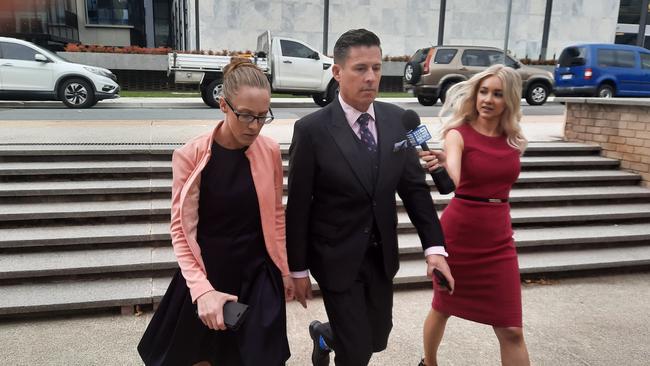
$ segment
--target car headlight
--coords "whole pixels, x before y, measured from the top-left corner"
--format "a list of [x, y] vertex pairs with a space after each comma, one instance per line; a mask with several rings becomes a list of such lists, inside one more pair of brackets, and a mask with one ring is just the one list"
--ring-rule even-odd
[[104, 69], [92, 67], [85, 67], [83, 68], [90, 72], [91, 72], [100, 76], [103, 76], [112, 79], [116, 76], [109, 71]]

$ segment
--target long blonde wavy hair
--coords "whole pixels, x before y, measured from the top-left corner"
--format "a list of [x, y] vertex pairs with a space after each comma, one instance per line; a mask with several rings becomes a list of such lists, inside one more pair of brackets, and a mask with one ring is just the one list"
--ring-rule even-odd
[[477, 74], [468, 80], [454, 85], [447, 91], [446, 99], [439, 116], [442, 117], [451, 112], [450, 118], [443, 120], [441, 135], [444, 139], [448, 132], [452, 129], [474, 120], [479, 116], [476, 107], [477, 95], [481, 82], [488, 77], [495, 76], [499, 78], [503, 86], [503, 95], [506, 105], [499, 124], [500, 128], [507, 137], [508, 144], [523, 153], [527, 145], [527, 140], [523, 134], [519, 123], [522, 116], [520, 105], [522, 89], [522, 79], [515, 70], [500, 64], [496, 64]]

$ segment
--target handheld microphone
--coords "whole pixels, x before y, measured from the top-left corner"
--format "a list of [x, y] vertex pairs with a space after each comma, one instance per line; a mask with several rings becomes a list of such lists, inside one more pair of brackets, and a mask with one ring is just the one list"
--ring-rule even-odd
[[[406, 110], [402, 116], [402, 125], [407, 131], [407, 140], [410, 146], [415, 146], [419, 145], [424, 151], [429, 151], [426, 141], [430, 139], [431, 137], [425, 126], [421, 125], [420, 118], [416, 112], [412, 110]], [[438, 191], [442, 194], [449, 194], [455, 190], [455, 185], [444, 167], [439, 167], [430, 173], [432, 178]]]

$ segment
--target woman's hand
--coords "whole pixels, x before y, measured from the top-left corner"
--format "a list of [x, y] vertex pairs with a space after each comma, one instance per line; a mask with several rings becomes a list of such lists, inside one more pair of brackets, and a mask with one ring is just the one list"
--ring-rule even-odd
[[282, 277], [283, 282], [284, 286], [285, 300], [287, 302], [294, 300], [295, 296], [295, 290], [294, 281], [292, 277], [288, 275]]
[[420, 158], [424, 161], [426, 165], [426, 169], [431, 172], [441, 166], [446, 168], [446, 154], [441, 150], [430, 150], [426, 151], [420, 151], [419, 154]]
[[226, 330], [223, 314], [223, 307], [226, 302], [231, 301], [237, 301], [239, 297], [214, 290], [205, 293], [198, 298], [197, 299], [197, 307], [198, 315], [204, 325], [213, 330]]

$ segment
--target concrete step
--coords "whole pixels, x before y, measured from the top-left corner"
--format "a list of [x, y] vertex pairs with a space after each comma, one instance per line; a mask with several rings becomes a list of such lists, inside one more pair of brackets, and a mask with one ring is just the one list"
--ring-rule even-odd
[[66, 246], [70, 247], [97, 244], [120, 243], [118, 244], [141, 243], [153, 241], [171, 241], [169, 222], [145, 222], [141, 223], [127, 222], [118, 224], [99, 224], [52, 226], [41, 226], [25, 228], [0, 228], [0, 249], [30, 247]]
[[[642, 203], [638, 204], [617, 204], [603, 205], [569, 206], [533, 207], [516, 207], [511, 209], [511, 220], [513, 225], [566, 224], [576, 222], [625, 220], [636, 219], [646, 219], [650, 218], [650, 203]], [[398, 212], [398, 229], [412, 229], [414, 228], [408, 217], [407, 212]], [[443, 211], [438, 211], [439, 217]]]
[[[4, 204], [0, 213], [0, 220], [5, 222], [26, 220], [53, 219], [102, 218], [109, 217], [132, 217], [156, 215], [170, 215], [170, 200], [166, 198], [160, 199], [75, 202], [45, 202]], [[650, 217], [650, 203], [623, 203], [619, 204], [605, 204], [582, 206], [564, 206], [550, 205], [546, 207], [513, 207], [511, 212], [513, 224], [562, 222], [579, 221], [635, 219]], [[411, 224], [405, 212], [399, 212], [398, 217], [398, 228], [412, 228]]]
[[167, 247], [143, 247], [76, 250], [49, 252], [19, 253], [10, 253], [0, 254], [0, 280], [22, 278], [28, 278], [54, 276], [67, 276], [102, 273], [109, 275], [119, 272], [151, 271], [177, 268], [177, 262], [171, 246]]
[[[619, 167], [619, 161], [615, 159], [612, 159], [599, 156], [525, 156], [521, 158], [521, 165], [523, 169], [530, 168], [546, 167], [559, 168], [581, 168], [583, 169], [590, 168], [594, 169], [599, 168], [606, 168], [613, 169]], [[289, 164], [287, 160], [283, 160], [283, 169], [288, 172]]]
[[[174, 149], [178, 148], [183, 145], [180, 143], [155, 143], [151, 144], [131, 143], [109, 144], [12, 144], [0, 145], [0, 157], [5, 156], [12, 156], [10, 157], [23, 156], [27, 157], [34, 156], [72, 156], [77, 155], [81, 156], [102, 155], [121, 155], [142, 154], [171, 155]], [[551, 141], [547, 142], [530, 142], [525, 153], [530, 154], [542, 152], [553, 153], [596, 154], [601, 151], [600, 146], [560, 141]], [[280, 145], [282, 154], [288, 154], [290, 142], [281, 142]], [[432, 142], [428, 145], [432, 148], [439, 148], [441, 144]]]
[[[167, 160], [114, 160], [106, 161], [82, 160], [76, 161], [32, 162], [28, 161], [10, 162], [0, 162], [0, 176], [50, 175], [112, 174], [171, 173], [171, 162]], [[543, 167], [562, 168], [570, 167], [583, 169], [608, 168], [612, 169], [618, 167], [619, 161], [598, 156], [524, 156], [521, 160], [523, 169]], [[288, 171], [288, 160], [283, 160], [284, 171]]]
[[99, 195], [145, 193], [171, 192], [171, 179], [118, 179], [71, 181], [45, 181], [23, 182], [3, 182], [0, 188], [0, 197], [43, 196], [76, 195]]
[[[607, 182], [638, 182], [641, 178], [638, 174], [619, 170], [547, 170], [543, 171], [522, 171], [516, 183], [517, 184], [573, 183], [598, 182], [600, 183]], [[429, 185], [433, 185], [433, 180], [428, 174], [426, 180]], [[283, 180], [283, 186], [286, 191], [288, 178], [285, 176]]]
[[68, 175], [91, 174], [121, 174], [152, 173], [171, 173], [171, 161], [165, 161], [148, 160], [142, 161], [132, 161], [125, 160], [123, 161], [67, 161], [45, 162], [0, 162], [0, 176], [49, 175]]
[[47, 202], [3, 204], [0, 214], [0, 222], [5, 221], [31, 220], [46, 219], [67, 219], [90, 218], [115, 217], [161, 215], [170, 215], [170, 198], [162, 199], [125, 200], [105, 201], [65, 202]]
[[[152, 179], [124, 179], [67, 181], [5, 182], [0, 185], [0, 197], [60, 196], [93, 195], [131, 194], [142, 193], [171, 193], [171, 179], [160, 178]], [[605, 188], [600, 186], [597, 187], [563, 187], [541, 188], [526, 188], [516, 187], [511, 193], [511, 202], [526, 202], [556, 200], [616, 199], [637, 198], [649, 197], [650, 190], [636, 186], [614, 186]], [[433, 187], [432, 195], [435, 202], [441, 204], [447, 204], [452, 195], [439, 195]]]
[[[31, 252], [23, 253], [0, 253], [0, 280], [55, 276], [68, 276], [103, 273], [108, 276], [123, 272], [152, 271], [177, 268], [177, 262], [171, 245], [160, 247], [129, 247], [126, 242], [124, 248], [98, 249], [88, 249], [81, 247], [75, 250]], [[517, 248], [523, 248], [580, 244], [608, 243], [613, 247], [625, 246], [625, 243], [644, 241], [650, 242], [650, 224], [637, 224], [590, 226], [576, 226], [568, 228], [522, 228], [514, 230]], [[399, 234], [400, 253], [404, 255], [422, 252], [419, 239], [415, 233]]]
[[[590, 145], [586, 144], [560, 141], [545, 141], [543, 142], [539, 141], [537, 142], [530, 142], [528, 145], [524, 155], [539, 155], [570, 154], [591, 155], [600, 153], [601, 149], [600, 145]], [[290, 143], [280, 143], [281, 150], [283, 155], [288, 155]], [[429, 142], [428, 145], [431, 149], [438, 149], [442, 147], [439, 142]]]
[[145, 154], [162, 155], [171, 155], [174, 149], [178, 148], [183, 145], [180, 143], [159, 143], [147, 144], [129, 143], [107, 144], [62, 144], [55, 143], [51, 144], [12, 144], [4, 145], [0, 144], [0, 157], [11, 157], [56, 156], [93, 156]]
[[[610, 224], [578, 226], [529, 228], [525, 227], [514, 228], [514, 235], [515, 243], [518, 248], [528, 248], [550, 246], [600, 244], [604, 243], [615, 247], [624, 243], [645, 241], [650, 242], [650, 225], [645, 223], [637, 224]], [[420, 241], [417, 233], [400, 233], [398, 238], [399, 242], [399, 249], [401, 254], [413, 254], [422, 252]]]
[[[83, 309], [121, 307], [139, 304], [149, 304], [159, 301], [168, 286], [170, 278], [144, 275], [140, 277], [128, 278], [92, 279], [76, 279], [58, 282], [26, 283], [0, 285], [0, 315], [10, 315]], [[623, 248], [606, 248], [549, 252], [521, 253], [519, 257], [520, 271], [524, 274], [540, 274], [571, 271], [644, 266], [650, 266], [650, 246], [634, 246]], [[430, 282], [425, 273], [425, 266], [422, 259], [411, 259], [401, 261], [401, 267], [394, 281], [394, 287], [417, 284], [426, 285]]]
[[[522, 253], [518, 254], [520, 271], [523, 274], [544, 274], [558, 272], [565, 272], [611, 268], [619, 269], [629, 267], [650, 266], [650, 246], [632, 246], [621, 248], [604, 248], [556, 251], [552, 252], [538, 252]], [[424, 261], [420, 259], [401, 260], [400, 268], [394, 280], [394, 286], [413, 284], [429, 283], [430, 279], [426, 277]]]

